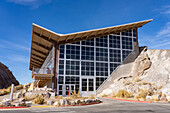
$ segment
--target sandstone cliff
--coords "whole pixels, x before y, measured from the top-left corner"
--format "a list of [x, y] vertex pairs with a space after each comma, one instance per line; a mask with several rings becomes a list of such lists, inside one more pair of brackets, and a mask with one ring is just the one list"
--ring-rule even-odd
[[19, 85], [19, 83], [16, 79], [12, 73], [8, 68], [8, 67], [3, 64], [0, 62], [0, 89], [6, 88], [9, 87], [12, 83], [16, 85]]
[[[137, 94], [141, 89], [146, 90], [150, 90], [155, 94], [160, 93], [165, 94], [169, 99], [170, 97], [170, 50], [150, 50], [144, 49], [140, 54], [132, 63], [131, 68], [129, 64], [122, 64], [125, 65], [129, 65], [129, 69], [128, 73], [120, 75], [119, 74], [119, 78], [116, 79], [109, 85], [110, 86], [101, 91], [103, 92], [98, 93], [99, 97], [101, 95], [111, 95], [112, 93], [116, 93], [121, 89], [123, 89], [129, 92], [133, 93], [133, 96], [137, 95]], [[118, 67], [117, 71], [120, 71]], [[127, 71], [125, 70], [120, 70], [123, 71]], [[107, 82], [107, 81], [108, 80], [104, 81]]]

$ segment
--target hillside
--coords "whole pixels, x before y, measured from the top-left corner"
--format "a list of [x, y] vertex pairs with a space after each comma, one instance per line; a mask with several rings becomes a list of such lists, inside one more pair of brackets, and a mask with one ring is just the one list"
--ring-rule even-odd
[[0, 89], [6, 88], [9, 87], [12, 83], [16, 85], [19, 85], [19, 83], [16, 79], [12, 73], [8, 68], [8, 67], [3, 64], [0, 62]]

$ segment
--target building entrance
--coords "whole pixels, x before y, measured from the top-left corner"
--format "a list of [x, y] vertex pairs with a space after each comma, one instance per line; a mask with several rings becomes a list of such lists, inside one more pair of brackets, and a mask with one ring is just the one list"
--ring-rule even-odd
[[95, 81], [94, 77], [82, 77], [81, 85], [82, 83], [81, 87], [82, 91], [82, 95], [88, 95], [96, 93], [95, 92]]

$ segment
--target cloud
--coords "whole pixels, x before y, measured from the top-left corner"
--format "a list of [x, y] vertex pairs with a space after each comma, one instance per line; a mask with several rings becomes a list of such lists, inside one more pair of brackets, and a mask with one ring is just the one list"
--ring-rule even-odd
[[154, 49], [158, 49], [156, 48], [161, 49], [159, 48], [164, 49], [170, 49], [170, 22], [167, 22], [160, 30], [155, 33], [155, 35], [149, 36], [151, 35], [141, 36], [144, 38], [140, 39], [139, 39], [140, 41], [140, 43], [142, 46], [147, 45], [149, 48]]
[[162, 6], [161, 13], [166, 14], [170, 14], [170, 5], [167, 5], [163, 7]]
[[50, 0], [8, 0], [6, 1], [10, 2], [21, 5], [29, 6], [33, 9], [37, 8], [41, 5], [50, 3], [52, 1]]
[[156, 37], [170, 37], [170, 22], [166, 23], [165, 27], [162, 28], [164, 29], [162, 29], [157, 33]]
[[[25, 56], [19, 55], [11, 55], [7, 57], [8, 60], [14, 62], [27, 63], [29, 62], [29, 58]], [[11, 58], [11, 56], [12, 56], [12, 57]]]
[[16, 51], [16, 48], [28, 51], [30, 51], [30, 48], [19, 44], [8, 41], [4, 40], [0, 40], [1, 44], [0, 45], [1, 48], [11, 49], [15, 49]]

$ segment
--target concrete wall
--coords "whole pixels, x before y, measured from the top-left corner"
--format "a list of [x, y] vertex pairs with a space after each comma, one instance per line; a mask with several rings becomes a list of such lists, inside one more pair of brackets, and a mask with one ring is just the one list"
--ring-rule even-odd
[[100, 84], [100, 86], [96, 92], [96, 94], [98, 94], [102, 93], [103, 90], [108, 88], [114, 81], [115, 80], [121, 77], [124, 77], [129, 76], [130, 71], [131, 72], [133, 65], [133, 63], [139, 54], [139, 48], [138, 43], [134, 43], [134, 49], [129, 55], [118, 68], [114, 71], [112, 73], [103, 83], [101, 86]]

